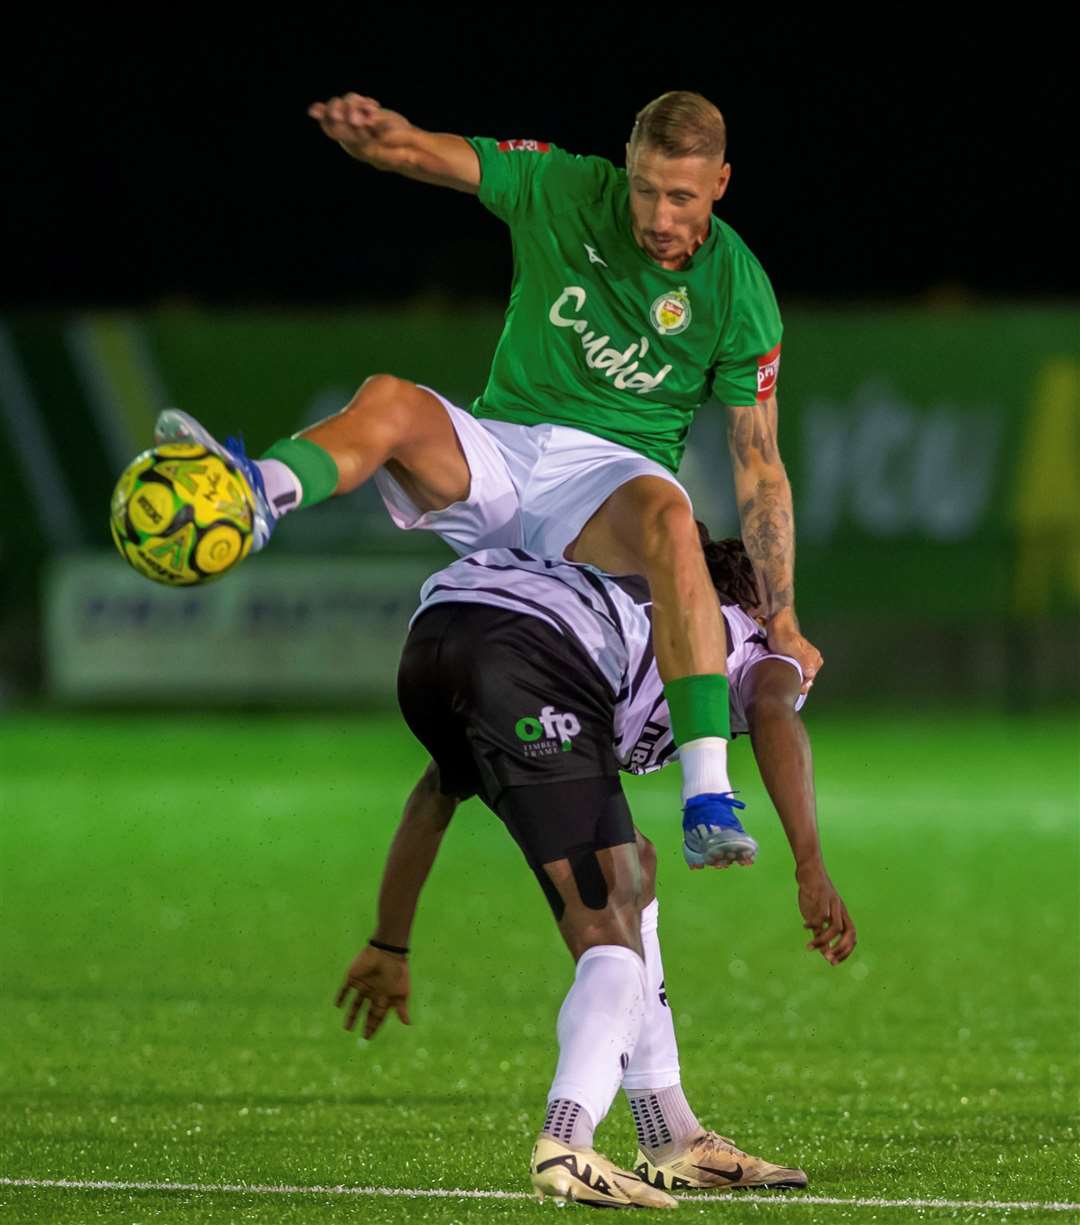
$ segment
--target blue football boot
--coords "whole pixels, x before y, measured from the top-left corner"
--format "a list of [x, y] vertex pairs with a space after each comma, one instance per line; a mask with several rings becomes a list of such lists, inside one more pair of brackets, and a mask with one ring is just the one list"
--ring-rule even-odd
[[179, 409], [169, 408], [160, 413], [155, 424], [154, 437], [155, 444], [182, 443], [194, 443], [204, 447], [240, 470], [254, 494], [253, 517], [252, 552], [261, 550], [270, 537], [276, 520], [268, 500], [261, 472], [256, 463], [246, 455], [243, 443], [240, 439], [228, 437], [223, 445], [195, 418]]
[[744, 829], [734, 811], [745, 809], [745, 804], [735, 799], [733, 793], [705, 793], [690, 798], [685, 804], [683, 820], [684, 838], [684, 858], [691, 868], [710, 866], [726, 866], [737, 861], [753, 862], [759, 845]]

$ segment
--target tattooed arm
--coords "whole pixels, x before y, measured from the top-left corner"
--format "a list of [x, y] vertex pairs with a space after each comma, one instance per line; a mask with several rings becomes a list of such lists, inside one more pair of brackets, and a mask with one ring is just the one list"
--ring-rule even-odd
[[804, 692], [822, 666], [822, 655], [801, 635], [794, 607], [794, 518], [790, 485], [777, 445], [777, 397], [771, 396], [766, 402], [750, 406], [729, 406], [728, 436], [744, 543], [757, 571], [771, 651], [796, 658], [804, 671]]

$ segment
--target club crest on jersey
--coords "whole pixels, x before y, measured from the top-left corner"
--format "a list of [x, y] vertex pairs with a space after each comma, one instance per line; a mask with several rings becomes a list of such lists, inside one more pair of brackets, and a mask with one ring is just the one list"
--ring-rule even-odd
[[650, 311], [650, 319], [655, 330], [663, 336], [676, 335], [686, 330], [690, 323], [692, 315], [690, 302], [685, 285], [675, 291], [664, 293], [653, 302]]

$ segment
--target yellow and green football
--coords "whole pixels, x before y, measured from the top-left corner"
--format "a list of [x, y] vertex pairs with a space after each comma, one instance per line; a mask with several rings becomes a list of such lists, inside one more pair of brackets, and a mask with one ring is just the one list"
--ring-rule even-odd
[[120, 477], [111, 498], [110, 531], [119, 552], [143, 576], [169, 586], [187, 586], [215, 579], [241, 562], [250, 550], [253, 538], [253, 494], [243, 474], [231, 463], [199, 444], [173, 443], [153, 447], [136, 457]]

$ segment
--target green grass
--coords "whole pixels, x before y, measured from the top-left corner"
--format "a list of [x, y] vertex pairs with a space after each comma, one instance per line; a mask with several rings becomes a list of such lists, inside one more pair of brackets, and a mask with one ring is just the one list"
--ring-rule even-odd
[[[0, 1052], [0, 1177], [164, 1182], [527, 1189], [527, 1159], [554, 1064], [554, 1019], [572, 973], [539, 890], [498, 821], [474, 801], [460, 811], [428, 888], [414, 936], [412, 1028], [391, 1021], [371, 1045], [345, 1034], [331, 1002], [345, 965], [369, 933], [377, 879], [402, 799], [424, 759], [395, 719], [189, 718], [145, 717], [28, 717], [0, 724], [0, 966], [4, 995]], [[1063, 718], [1016, 722], [938, 717], [812, 721], [827, 860], [860, 931], [859, 949], [843, 968], [804, 952], [787, 850], [741, 741], [734, 762], [763, 851], [753, 871], [690, 874], [680, 863], [676, 771], [630, 785], [632, 808], [660, 850], [661, 932], [688, 1093], [700, 1117], [755, 1153], [804, 1166], [815, 1195], [995, 1201], [1078, 1201], [1078, 799], [1076, 723]], [[21, 1221], [475, 1221], [536, 1220], [548, 1209], [522, 1202], [0, 1188], [0, 1218]], [[774, 1215], [794, 1222], [988, 1218], [985, 1212], [768, 1204], [712, 1198], [681, 1210], [737, 1223]], [[634, 1156], [628, 1113], [619, 1098], [597, 1139], [613, 1158]], [[990, 1218], [1069, 1219], [1069, 1214], [992, 1212]]]

